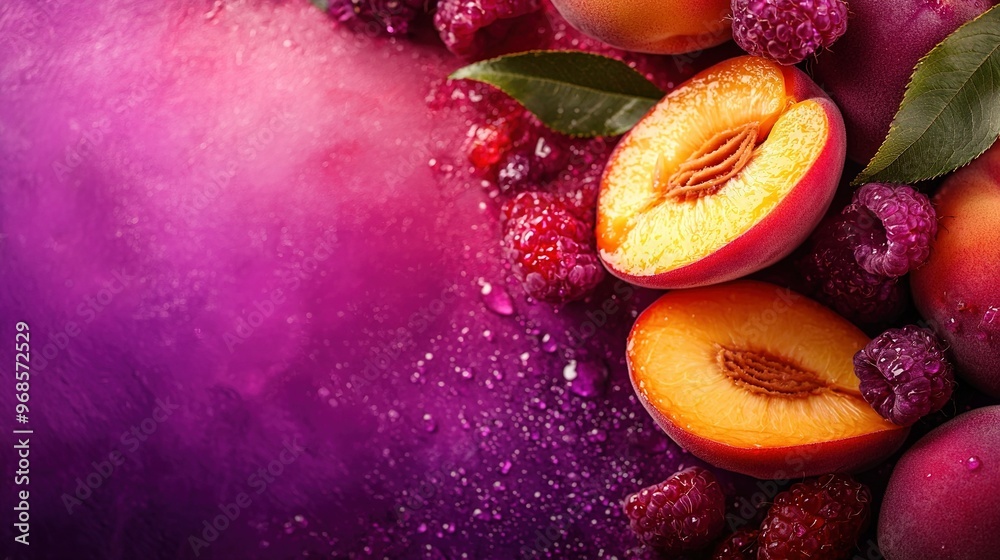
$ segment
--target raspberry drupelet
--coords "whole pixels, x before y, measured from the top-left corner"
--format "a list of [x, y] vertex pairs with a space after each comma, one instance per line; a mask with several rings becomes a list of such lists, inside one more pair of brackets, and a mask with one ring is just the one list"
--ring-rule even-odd
[[797, 484], [777, 496], [761, 526], [759, 541], [758, 560], [842, 560], [849, 557], [860, 535], [869, 523], [871, 494], [868, 488], [847, 475], [829, 474]]
[[691, 467], [673, 475], [663, 482], [643, 489], [627, 498], [624, 508], [632, 529], [643, 543], [671, 553], [702, 549], [709, 545], [723, 531], [725, 510], [725, 498], [714, 476], [706, 469], [699, 467]]
[[847, 30], [848, 8], [844, 0], [732, 0], [733, 36], [738, 45], [752, 55], [768, 58], [785, 65], [797, 64], [821, 49], [830, 47]]
[[921, 418], [942, 408], [951, 397], [954, 384], [953, 368], [947, 357], [943, 344], [931, 330], [911, 325], [902, 328], [890, 329], [874, 339], [854, 356], [855, 373], [860, 378], [860, 389], [864, 398], [883, 417], [898, 425], [912, 425]]
[[501, 219], [504, 233], [503, 242], [504, 252], [511, 264], [515, 275], [521, 282], [529, 296], [545, 302], [560, 304], [579, 299], [589, 294], [604, 277], [604, 270], [598, 259], [592, 225], [574, 213], [572, 208], [552, 194], [531, 191], [521, 193], [504, 203], [501, 209]]

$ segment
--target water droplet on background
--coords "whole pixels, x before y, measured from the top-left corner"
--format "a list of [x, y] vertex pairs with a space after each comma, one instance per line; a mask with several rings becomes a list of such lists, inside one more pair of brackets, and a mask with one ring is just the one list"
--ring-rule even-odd
[[567, 370], [570, 366], [564, 369], [564, 377], [571, 382], [569, 386], [571, 392], [580, 396], [589, 398], [599, 396], [604, 393], [608, 377], [608, 371], [604, 364], [599, 361], [584, 361], [580, 362], [570, 362], [573, 366], [572, 377], [567, 376]]
[[513, 301], [510, 295], [501, 287], [495, 287], [488, 282], [484, 282], [481, 289], [481, 293], [484, 304], [491, 311], [502, 316], [508, 316], [514, 313]]
[[978, 470], [981, 466], [981, 461], [978, 456], [971, 456], [965, 461], [966, 467], [969, 471], [974, 471]]

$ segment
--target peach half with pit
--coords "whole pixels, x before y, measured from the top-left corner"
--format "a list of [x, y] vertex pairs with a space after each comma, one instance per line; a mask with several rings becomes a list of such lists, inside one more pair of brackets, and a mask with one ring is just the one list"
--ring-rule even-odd
[[797, 248], [817, 225], [833, 199], [845, 163], [846, 143], [843, 119], [836, 105], [799, 69], [748, 56], [726, 60], [698, 74], [669, 94], [620, 141], [607, 164], [600, 191], [596, 232], [601, 259], [612, 274], [640, 286], [665, 289], [703, 286], [736, 279], [774, 264]]
[[879, 464], [902, 445], [909, 431], [880, 417], [862, 397], [853, 366], [853, 355], [870, 340], [862, 331], [832, 311], [798, 293], [767, 283], [745, 280], [708, 287], [670, 291], [641, 313], [628, 338], [627, 361], [633, 387], [645, 408], [672, 439], [695, 456], [717, 467], [764, 479], [787, 479], [836, 472], [857, 472]]

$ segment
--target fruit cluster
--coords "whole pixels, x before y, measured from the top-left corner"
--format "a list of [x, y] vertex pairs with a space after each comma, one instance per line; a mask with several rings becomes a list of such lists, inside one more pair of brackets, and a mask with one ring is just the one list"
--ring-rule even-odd
[[[608, 273], [640, 287], [670, 290], [638, 317], [627, 340], [626, 364], [638, 399], [671, 439], [712, 467], [764, 479], [801, 481], [774, 497], [759, 526], [725, 534], [726, 496], [712, 472], [693, 466], [626, 498], [623, 511], [640, 542], [674, 555], [715, 547], [714, 558], [841, 560], [850, 556], [873, 516], [871, 489], [849, 476], [886, 463], [906, 442], [912, 426], [928, 428], [953, 398], [958, 378], [990, 398], [1000, 398], [1000, 298], [992, 278], [1000, 267], [1000, 235], [992, 224], [1000, 215], [1000, 145], [946, 180], [932, 199], [923, 193], [937, 185], [866, 184], [852, 191], [842, 185], [848, 156], [864, 163], [884, 137], [915, 63], [949, 32], [990, 8], [984, 0], [958, 0], [935, 8], [914, 0], [886, 3], [870, 0], [715, 0], [605, 3], [594, 0], [439, 0], [433, 20], [447, 48], [464, 57], [482, 57], [509, 44], [531, 48], [575, 48], [617, 57], [661, 82], [651, 58], [625, 51], [667, 54], [698, 52], [732, 39], [751, 56], [735, 56], [709, 66], [672, 90], [610, 150], [605, 140], [577, 139], [553, 132], [509, 97], [477, 83], [450, 83], [443, 98], [471, 106], [465, 156], [497, 203], [504, 257], [529, 298], [560, 305], [585, 298]], [[1000, 407], [970, 412], [932, 432], [902, 456], [888, 487], [878, 529], [881, 551], [889, 560], [986, 558], [999, 543], [1000, 511], [975, 497], [1000, 484]], [[382, 20], [390, 33], [403, 29], [419, 9], [407, 3], [391, 3], [402, 11]], [[510, 38], [525, 20], [550, 31], [530, 41]], [[898, 21], [916, 22], [903, 37], [895, 28]], [[355, 5], [350, 17], [377, 18]], [[810, 59], [811, 74], [795, 65]], [[777, 283], [746, 279], [754, 273]]]

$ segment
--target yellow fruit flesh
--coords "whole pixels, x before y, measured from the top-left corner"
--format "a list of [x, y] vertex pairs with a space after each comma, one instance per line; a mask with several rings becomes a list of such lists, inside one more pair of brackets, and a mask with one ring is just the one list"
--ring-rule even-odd
[[[675, 426], [705, 438], [742, 448], [781, 447], [827, 442], [898, 428], [880, 417], [860, 396], [857, 377], [853, 374], [853, 355], [869, 341], [862, 332], [842, 318], [805, 297], [768, 284], [746, 281], [699, 289], [675, 291], [662, 298], [640, 317], [630, 337], [628, 358], [637, 390]], [[736, 380], [719, 356], [726, 350], [774, 358], [803, 375], [805, 390], [789, 394], [760, 388], [760, 381], [746, 383]]]
[[[765, 218], [801, 180], [824, 148], [830, 128], [824, 108], [812, 100], [796, 102], [786, 94], [784, 74], [776, 64], [747, 57], [717, 66], [715, 71], [696, 78], [672, 93], [624, 139], [604, 179], [598, 233], [602, 257], [614, 268], [637, 275], [654, 275], [694, 263], [739, 237]], [[759, 129], [757, 145], [745, 166], [714, 193], [686, 200], [663, 197], [663, 176], [672, 174], [720, 132], [737, 130], [750, 123]]]

